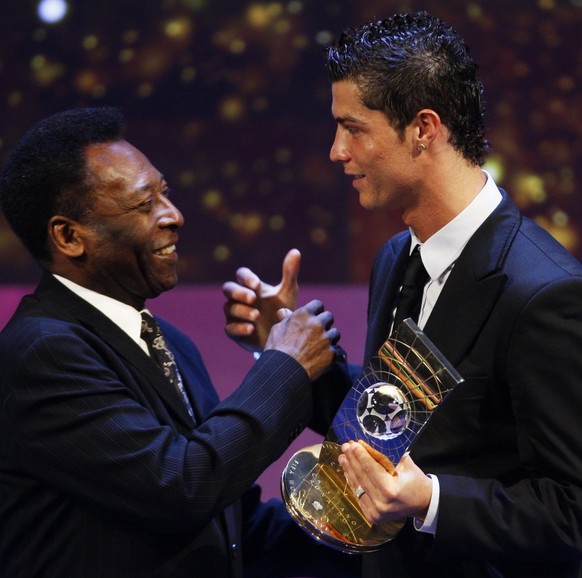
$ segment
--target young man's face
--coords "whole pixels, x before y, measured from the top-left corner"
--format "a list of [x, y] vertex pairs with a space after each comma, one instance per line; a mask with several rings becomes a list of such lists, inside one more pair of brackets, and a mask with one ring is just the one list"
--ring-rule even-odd
[[383, 112], [367, 108], [361, 101], [357, 86], [352, 80], [342, 80], [332, 83], [332, 114], [338, 124], [334, 141], [330, 153], [330, 160], [343, 163], [345, 173], [353, 178], [353, 186], [358, 191], [361, 205], [366, 208], [383, 208], [405, 210], [414, 203], [419, 180], [418, 172], [415, 167], [414, 156], [418, 146], [413, 140], [413, 127], [407, 127], [402, 138], [389, 123]]
[[176, 266], [178, 259], [175, 245], [178, 239], [177, 229], [183, 225], [183, 216], [169, 200], [169, 189], [163, 177], [140, 151], [125, 141], [90, 145], [86, 150], [86, 164], [91, 177], [96, 183], [92, 197], [92, 209], [84, 220], [86, 232], [85, 244], [86, 250], [85, 284], [89, 288], [139, 308], [143, 306], [144, 300], [172, 288], [177, 282]]

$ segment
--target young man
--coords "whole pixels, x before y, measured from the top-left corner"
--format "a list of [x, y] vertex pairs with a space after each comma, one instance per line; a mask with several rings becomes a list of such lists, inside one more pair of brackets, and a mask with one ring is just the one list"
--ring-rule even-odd
[[72, 110], [50, 117], [29, 131], [16, 147], [1, 177], [1, 199], [6, 218], [45, 272], [34, 294], [25, 298], [0, 336], [0, 571], [3, 578], [66, 577], [209, 577], [240, 578], [254, 575], [259, 565], [269, 568], [269, 576], [311, 571], [318, 576], [352, 575], [346, 556], [330, 558], [323, 547], [314, 548], [286, 514], [282, 504], [261, 504], [254, 479], [282, 453], [309, 421], [312, 405], [312, 382], [331, 364], [339, 334], [332, 326], [332, 316], [316, 300], [295, 313], [280, 311], [266, 341], [266, 351], [235, 393], [220, 403], [195, 345], [174, 327], [159, 319], [162, 335], [145, 309], [147, 301], [177, 284], [178, 234], [184, 218], [169, 198], [169, 188], [162, 175], [141, 152], [122, 138], [122, 115], [113, 108]]
[[[582, 362], [582, 266], [545, 231], [521, 215], [508, 196], [481, 167], [488, 149], [484, 134], [482, 87], [468, 49], [454, 29], [425, 13], [401, 14], [345, 32], [328, 51], [333, 100], [332, 113], [338, 124], [330, 160], [342, 164], [365, 208], [388, 208], [399, 212], [408, 229], [389, 240], [378, 253], [371, 274], [365, 364], [373, 356], [390, 333], [406, 262], [417, 245], [427, 274], [417, 323], [466, 380], [446, 398], [413, 443], [392, 477], [358, 444], [344, 444], [341, 462], [350, 485], [357, 489], [364, 512], [371, 522], [408, 518], [404, 529], [378, 552], [364, 555], [364, 577], [574, 577], [579, 576], [582, 545], [582, 389], [579, 385]], [[223, 287], [228, 300], [227, 332], [250, 347], [260, 349], [269, 326], [265, 313], [274, 305], [293, 304], [300, 257], [291, 252], [286, 259], [282, 284], [270, 288], [248, 269], [238, 270], [236, 281]]]

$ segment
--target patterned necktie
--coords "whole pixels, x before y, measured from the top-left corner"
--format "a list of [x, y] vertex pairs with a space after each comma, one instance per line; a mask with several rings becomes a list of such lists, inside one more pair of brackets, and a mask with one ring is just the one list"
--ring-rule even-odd
[[407, 262], [402, 285], [401, 291], [398, 297], [396, 310], [393, 327], [393, 332], [405, 318], [411, 317], [416, 322], [418, 321], [424, 288], [429, 276], [422, 262], [420, 251], [420, 245], [416, 245]]
[[152, 357], [162, 369], [165, 375], [179, 393], [185, 404], [190, 416], [194, 419], [194, 414], [193, 409], [184, 388], [181, 376], [178, 370], [173, 353], [168, 348], [158, 324], [153, 317], [145, 311], [141, 313], [142, 319], [141, 332], [141, 336], [147, 344]]

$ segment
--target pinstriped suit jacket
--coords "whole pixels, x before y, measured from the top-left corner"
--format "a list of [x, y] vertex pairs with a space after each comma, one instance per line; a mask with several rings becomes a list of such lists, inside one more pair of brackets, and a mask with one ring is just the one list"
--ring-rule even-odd
[[277, 351], [266, 352], [246, 377], [238, 391], [220, 403], [194, 343], [170, 325], [160, 320], [167, 342], [175, 354], [187, 391], [202, 423], [195, 427], [176, 392], [170, 387], [153, 361], [110, 320], [47, 274], [33, 295], [26, 297], [0, 336], [0, 570], [1, 578], [28, 577], [122, 578], [160, 576], [242, 577], [243, 560], [248, 563], [268, 549], [275, 558], [281, 541], [290, 549], [306, 547], [306, 556], [293, 555], [290, 559], [310, 561], [310, 553], [322, 554], [287, 517], [279, 505], [259, 505], [259, 494], [252, 481], [279, 456], [304, 427], [312, 411], [312, 389], [306, 373], [294, 359]]

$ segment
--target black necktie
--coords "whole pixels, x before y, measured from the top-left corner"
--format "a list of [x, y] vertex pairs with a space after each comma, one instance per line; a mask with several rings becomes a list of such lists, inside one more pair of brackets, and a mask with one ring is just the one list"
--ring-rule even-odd
[[429, 277], [427, 272], [423, 265], [420, 253], [420, 245], [416, 245], [407, 262], [403, 280], [402, 288], [398, 297], [396, 310], [393, 327], [393, 332], [405, 318], [411, 317], [416, 323], [418, 320], [424, 287]]
[[178, 370], [173, 353], [167, 346], [159, 326], [153, 317], [143, 310], [141, 313], [142, 319], [141, 332], [141, 336], [147, 344], [152, 357], [162, 369], [165, 375], [178, 392], [183, 400], [190, 416], [194, 418], [194, 412], [184, 388], [181, 376]]

